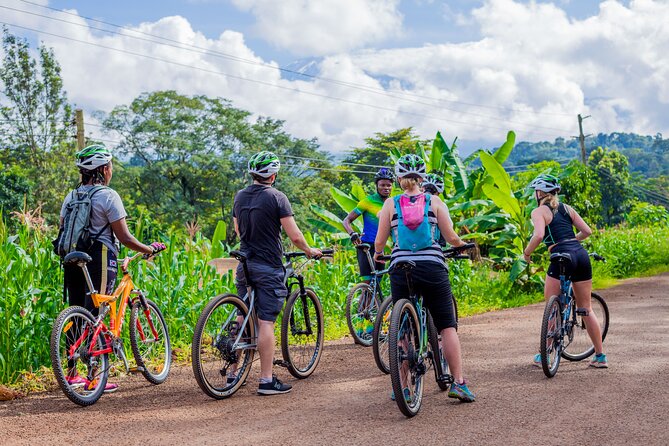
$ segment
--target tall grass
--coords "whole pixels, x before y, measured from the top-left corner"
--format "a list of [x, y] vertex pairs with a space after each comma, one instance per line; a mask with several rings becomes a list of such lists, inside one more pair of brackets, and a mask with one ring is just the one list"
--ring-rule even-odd
[[[21, 227], [12, 234], [0, 218], [0, 364], [0, 383], [12, 383], [22, 370], [37, 370], [40, 366], [49, 364], [49, 338], [53, 319], [64, 306], [62, 295], [62, 272], [47, 235]], [[171, 235], [163, 239], [169, 247], [152, 262], [138, 262], [132, 269], [133, 277], [138, 287], [146, 291], [149, 298], [156, 302], [165, 315], [173, 344], [188, 349], [199, 313], [210, 298], [222, 292], [235, 292], [232, 273], [220, 277], [208, 263], [211, 258], [211, 242], [198, 234], [192, 239], [186, 236]], [[607, 264], [596, 263], [595, 277], [627, 277], [651, 270], [669, 269], [669, 228], [609, 229], [595, 234], [587, 247], [607, 257]], [[540, 286], [523, 290], [508, 280], [508, 271], [494, 271], [491, 266], [463, 261], [450, 262], [450, 277], [461, 316], [496, 309], [517, 306], [542, 300]], [[345, 300], [350, 287], [359, 281], [354, 249], [340, 247], [332, 261], [309, 262], [303, 270], [306, 284], [314, 288], [321, 299], [324, 308], [326, 337], [330, 339], [340, 337], [348, 332], [344, 316]], [[143, 240], [156, 239], [160, 236], [138, 222], [134, 230]], [[324, 241], [315, 236], [317, 245], [323, 245]], [[385, 277], [383, 286], [387, 291], [389, 282]]]

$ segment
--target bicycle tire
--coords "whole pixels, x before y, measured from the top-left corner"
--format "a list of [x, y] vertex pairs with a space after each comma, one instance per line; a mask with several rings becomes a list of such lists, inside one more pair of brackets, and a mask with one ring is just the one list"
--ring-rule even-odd
[[[398, 407], [403, 414], [408, 417], [413, 417], [419, 412], [423, 395], [423, 374], [417, 374], [415, 366], [420, 346], [420, 336], [419, 319], [414, 306], [408, 299], [402, 299], [395, 303], [392, 313], [389, 334], [389, 351], [390, 373], [392, 387]], [[412, 384], [412, 388], [406, 387], [409, 394], [405, 397], [405, 387], [402, 383], [402, 373], [408, 369], [412, 377], [405, 377], [404, 381]], [[409, 336], [408, 343], [404, 340], [400, 342], [400, 338], [405, 338], [406, 332]]]
[[[560, 361], [563, 342], [562, 336], [562, 307], [559, 296], [550, 296], [545, 308], [542, 320], [540, 347], [541, 364], [545, 375], [549, 378], [554, 377], [557, 372]], [[551, 361], [551, 356], [555, 357]]]
[[[89, 406], [97, 402], [102, 395], [106, 386], [109, 370], [108, 354], [88, 358], [88, 365], [84, 364], [85, 359], [81, 359], [81, 365], [79, 359], [75, 359], [74, 367], [78, 375], [80, 370], [86, 369], [87, 374], [86, 380], [91, 367], [102, 371], [92, 379], [98, 382], [94, 390], [89, 391], [85, 389], [89, 384], [77, 385], [71, 385], [66, 381], [67, 372], [63, 368], [63, 358], [68, 365], [67, 356], [67, 345], [68, 339], [62, 336], [73, 328], [71, 341], [78, 341], [84, 333], [80, 335], [81, 329], [86, 323], [92, 331], [95, 323], [95, 318], [88, 310], [79, 306], [72, 306], [61, 311], [54, 322], [50, 339], [50, 354], [54, 375], [59, 386], [68, 399], [81, 406]], [[77, 354], [86, 352], [91, 338], [90, 334], [82, 343], [77, 350]], [[104, 336], [98, 335], [98, 347], [105, 345]], [[65, 341], [64, 351], [61, 351], [61, 341]], [[77, 324], [81, 324], [81, 328], [77, 329]], [[65, 352], [65, 359], [61, 354]], [[75, 323], [76, 318], [81, 319]]]
[[[562, 352], [562, 357], [570, 361], [581, 361], [591, 356], [594, 352], [594, 347], [591, 342], [584, 324], [580, 316], [574, 315], [578, 323], [573, 326], [572, 330], [581, 332], [572, 332], [571, 341]], [[604, 341], [609, 329], [609, 310], [605, 300], [598, 294], [593, 292], [591, 294], [592, 310], [596, 313], [600, 323], [602, 338], [602, 342]], [[586, 339], [590, 346], [586, 350], [577, 349], [573, 352], [570, 351], [570, 347], [580, 345], [583, 343], [573, 343], [573, 339], [578, 337]], [[570, 319], [574, 320], [574, 316]]]
[[390, 368], [388, 352], [388, 337], [390, 322], [390, 317], [392, 310], [392, 299], [389, 297], [384, 300], [379, 309], [379, 311], [374, 323], [373, 340], [373, 353], [375, 362], [379, 370], [385, 374], [390, 374]]
[[[129, 327], [129, 334], [132, 351], [138, 367], [145, 379], [151, 383], [157, 385], [162, 383], [168, 378], [172, 359], [172, 353], [168, 328], [162, 313], [155, 303], [146, 298], [147, 309], [142, 308], [142, 304], [139, 300], [132, 304]], [[164, 350], [156, 349], [154, 356], [148, 354], [154, 350], [153, 346], [159, 345], [159, 339], [154, 338], [154, 342], [149, 341], [149, 337], [153, 334], [147, 320], [145, 311], [149, 311], [154, 328], [159, 335], [163, 334], [162, 342]], [[143, 345], [151, 345], [148, 352], [141, 352]]]
[[352, 288], [347, 296], [345, 309], [347, 325], [355, 343], [367, 347], [373, 345], [373, 330], [374, 322], [380, 306], [380, 299], [377, 292], [371, 299], [371, 307], [367, 308], [361, 313], [360, 308], [363, 297], [366, 293], [368, 299], [373, 290], [372, 285], [365, 283], [359, 283]]
[[432, 350], [432, 359], [434, 367], [435, 379], [438, 386], [441, 391], [445, 391], [449, 389], [450, 383], [440, 380], [439, 378], [449, 373], [449, 367], [448, 362], [444, 356], [439, 342], [440, 340], [440, 336], [434, 323], [432, 317], [428, 312], [428, 337], [430, 349]]
[[[288, 298], [283, 314], [281, 329], [281, 345], [283, 359], [289, 371], [295, 378], [302, 379], [306, 378], [314, 372], [321, 358], [324, 339], [324, 332], [323, 311], [321, 303], [313, 288], [305, 288], [306, 294], [303, 301], [298, 288]], [[307, 333], [315, 327], [316, 333]], [[308, 328], [306, 315], [308, 315], [309, 328]], [[306, 302], [307, 310], [306, 314], [304, 304]], [[311, 319], [315, 317], [315, 322]]]
[[[214, 399], [225, 399], [234, 394], [245, 382], [250, 372], [256, 348], [248, 348], [241, 350], [241, 357], [235, 362], [232, 356], [238, 353], [227, 349], [236, 337], [235, 328], [239, 328], [239, 319], [245, 318], [248, 313], [248, 307], [239, 297], [233, 294], [223, 294], [212, 298], [202, 311], [199, 317], [194, 331], [192, 347], [192, 367], [195, 378], [199, 386], [204, 393]], [[250, 318], [245, 328], [245, 339], [255, 340], [255, 326], [253, 318]], [[233, 364], [237, 364], [236, 374], [234, 382], [228, 383], [228, 370]], [[229, 307], [220, 311], [221, 316], [212, 317], [216, 311], [224, 306]], [[221, 380], [221, 384], [217, 384], [217, 380]], [[207, 323], [212, 320], [211, 326]]]

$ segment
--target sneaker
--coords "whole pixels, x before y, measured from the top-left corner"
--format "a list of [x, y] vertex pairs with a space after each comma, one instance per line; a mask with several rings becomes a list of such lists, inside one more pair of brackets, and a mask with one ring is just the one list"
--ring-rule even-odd
[[537, 367], [542, 367], [541, 358], [541, 354], [538, 353], [534, 356], [533, 361], [533, 365]]
[[285, 384], [280, 381], [275, 375], [270, 383], [260, 383], [258, 387], [257, 393], [261, 395], [267, 395], [282, 394], [290, 392], [293, 387], [289, 384]]
[[448, 393], [448, 397], [452, 398], [456, 398], [464, 402], [475, 402], [475, 396], [468, 388], [466, 383], [459, 384], [455, 382], [453, 382]]
[[596, 354], [590, 362], [589, 366], [593, 367], [598, 368], [608, 368], [608, 364], [606, 355], [603, 353], [599, 353], [601, 354]]
[[68, 385], [73, 388], [78, 388], [83, 386], [87, 383], [86, 379], [77, 374], [78, 375], [72, 376], [68, 376], [65, 378]]
[[[115, 392], [118, 388], [117, 384], [110, 383], [108, 382], [105, 386], [104, 393], [111, 393]], [[97, 386], [97, 379], [94, 379], [94, 380], [87, 383], [85, 387], [85, 390], [90, 391], [94, 390]]]
[[[406, 388], [403, 390], [405, 401], [408, 403], [412, 402], [411, 401], [411, 397], [410, 392], [408, 388]], [[393, 401], [395, 401], [395, 395], [393, 390], [391, 393], [390, 399]]]

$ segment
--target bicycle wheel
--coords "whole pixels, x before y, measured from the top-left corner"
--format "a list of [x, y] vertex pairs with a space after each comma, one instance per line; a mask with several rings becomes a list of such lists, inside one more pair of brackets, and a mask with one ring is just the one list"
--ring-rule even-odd
[[232, 395], [243, 385], [247, 378], [251, 368], [255, 351], [256, 338], [253, 318], [249, 318], [239, 342], [245, 344], [238, 348], [234, 348], [236, 341], [248, 312], [247, 306], [240, 298], [233, 294], [225, 294], [214, 297], [204, 308], [195, 327], [192, 345], [192, 365], [195, 378], [198, 384], [205, 394], [215, 399], [223, 399]]
[[386, 374], [390, 373], [390, 368], [388, 352], [388, 338], [390, 323], [390, 318], [393, 306], [391, 297], [387, 297], [380, 306], [377, 318], [375, 319], [373, 335], [373, 353], [376, 364], [379, 370]]
[[153, 384], [161, 384], [166, 380], [170, 370], [172, 353], [167, 325], [161, 312], [155, 303], [146, 299], [147, 308], [143, 307], [140, 301], [136, 301], [132, 306], [130, 315], [129, 334], [132, 351], [138, 367], [144, 377]]
[[554, 376], [558, 370], [560, 359], [560, 355], [562, 348], [563, 337], [562, 328], [562, 310], [559, 296], [552, 296], [546, 305], [542, 321], [540, 348], [541, 361], [543, 370], [546, 376], [550, 378]]
[[389, 356], [391, 381], [396, 403], [403, 414], [408, 417], [414, 417], [420, 409], [423, 393], [423, 373], [420, 369], [425, 365], [419, 363], [420, 355], [420, 328], [418, 316], [412, 303], [406, 299], [402, 299], [395, 303], [392, 313], [389, 334]]
[[[562, 357], [571, 361], [580, 361], [589, 357], [594, 353], [594, 347], [587, 332], [583, 317], [573, 313], [569, 319], [571, 323], [570, 333], [568, 333], [569, 342], [562, 352]], [[605, 338], [609, 327], [609, 309], [604, 299], [596, 293], [591, 294], [592, 309], [599, 322], [602, 336], [602, 342]]]
[[371, 285], [364, 283], [359, 283], [352, 288], [347, 297], [346, 304], [346, 318], [349, 329], [355, 343], [368, 347], [372, 345], [373, 341], [372, 334], [375, 320], [379, 310], [380, 302], [379, 295], [375, 295]]
[[432, 361], [434, 366], [435, 378], [437, 384], [441, 391], [449, 390], [449, 386], [452, 381], [452, 377], [450, 377], [448, 362], [444, 356], [441, 346], [441, 336], [434, 324], [432, 317], [428, 314], [428, 336], [429, 344], [432, 354]]
[[320, 360], [324, 338], [323, 312], [321, 302], [313, 289], [306, 288], [305, 296], [300, 296], [300, 289], [296, 290], [289, 296], [284, 310], [281, 327], [281, 345], [283, 358], [290, 373], [298, 379], [304, 379], [313, 373]]
[[[80, 306], [71, 306], [60, 312], [53, 325], [50, 342], [50, 354], [55, 377], [61, 389], [68, 399], [81, 406], [88, 406], [94, 404], [102, 395], [106, 386], [109, 369], [108, 354], [94, 355], [89, 354], [94, 340], [95, 319], [89, 311]], [[98, 335], [93, 346], [94, 351], [104, 349], [105, 343], [103, 335]]]

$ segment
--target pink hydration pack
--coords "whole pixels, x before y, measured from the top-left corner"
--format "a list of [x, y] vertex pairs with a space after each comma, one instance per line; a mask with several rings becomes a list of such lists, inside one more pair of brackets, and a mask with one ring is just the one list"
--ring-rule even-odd
[[432, 246], [435, 239], [435, 231], [433, 225], [429, 224], [428, 215], [431, 203], [431, 195], [423, 194], [411, 197], [403, 194], [393, 198], [398, 218], [398, 223], [393, 235], [394, 241], [399, 248], [405, 250], [417, 251]]

